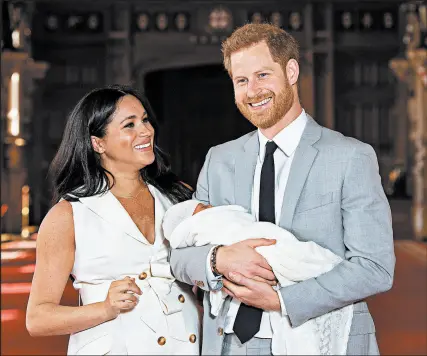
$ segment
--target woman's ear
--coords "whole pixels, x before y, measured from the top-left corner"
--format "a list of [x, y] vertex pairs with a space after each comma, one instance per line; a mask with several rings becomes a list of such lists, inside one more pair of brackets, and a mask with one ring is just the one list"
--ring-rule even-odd
[[94, 151], [100, 154], [103, 154], [105, 151], [103, 143], [101, 139], [95, 136], [91, 136], [91, 141]]

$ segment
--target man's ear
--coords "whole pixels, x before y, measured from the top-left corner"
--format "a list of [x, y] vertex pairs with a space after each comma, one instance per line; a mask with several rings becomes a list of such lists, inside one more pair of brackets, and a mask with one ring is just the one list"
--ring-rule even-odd
[[286, 73], [288, 81], [291, 86], [297, 83], [299, 75], [299, 66], [298, 62], [294, 59], [290, 59], [287, 64], [286, 69]]
[[95, 136], [91, 136], [91, 141], [94, 151], [100, 154], [104, 153], [105, 150], [102, 139], [99, 139], [101, 138]]

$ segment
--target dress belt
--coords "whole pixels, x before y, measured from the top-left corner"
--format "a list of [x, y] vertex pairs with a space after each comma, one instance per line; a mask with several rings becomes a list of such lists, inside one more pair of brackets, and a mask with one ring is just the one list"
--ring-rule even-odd
[[[171, 337], [184, 341], [188, 341], [188, 336], [185, 327], [185, 322], [183, 312], [182, 314], [183, 304], [179, 300], [176, 293], [172, 293], [172, 288], [175, 280], [170, 271], [170, 265], [167, 263], [151, 263], [149, 268], [146, 273], [146, 278], [142, 280], [137, 277], [140, 275], [129, 275], [127, 276], [135, 278], [135, 282], [140, 288], [143, 294], [142, 296], [138, 296], [147, 302], [157, 300], [161, 308], [161, 312], [156, 313], [155, 308], [145, 310], [143, 305], [139, 308], [137, 307], [130, 313], [139, 311], [141, 320], [149, 326], [154, 332], [159, 333], [165, 332], [164, 325], [167, 325], [168, 332]], [[79, 282], [75, 283], [79, 291], [82, 301], [84, 305], [104, 301], [107, 295], [112, 281], [106, 280], [96, 284], [92, 283]], [[159, 320], [166, 318], [166, 324]], [[118, 318], [121, 319], [121, 314]]]

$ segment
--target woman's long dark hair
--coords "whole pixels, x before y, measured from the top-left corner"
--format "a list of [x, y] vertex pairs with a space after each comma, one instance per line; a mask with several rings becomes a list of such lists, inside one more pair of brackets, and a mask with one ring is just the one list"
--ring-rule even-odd
[[59, 149], [51, 164], [49, 174], [53, 184], [53, 200], [55, 204], [61, 198], [71, 201], [82, 197], [86, 197], [104, 193], [112, 187], [104, 183], [109, 182], [107, 174], [112, 176], [114, 186], [114, 176], [102, 167], [99, 154], [94, 151], [91, 141], [91, 136], [103, 137], [121, 98], [127, 95], [131, 95], [137, 98], [142, 104], [147, 113], [149, 120], [155, 131], [154, 144], [154, 151], [155, 159], [153, 163], [140, 170], [141, 176], [144, 181], [156, 187], [174, 203], [190, 199], [192, 191], [179, 181], [178, 177], [172, 172], [166, 155], [157, 144], [159, 129], [154, 113], [146, 97], [128, 87], [115, 85], [104, 88], [96, 89], [90, 92], [79, 101], [69, 116]]

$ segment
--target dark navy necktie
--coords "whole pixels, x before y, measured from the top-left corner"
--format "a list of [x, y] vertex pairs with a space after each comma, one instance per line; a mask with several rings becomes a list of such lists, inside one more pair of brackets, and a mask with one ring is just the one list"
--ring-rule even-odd
[[[273, 141], [269, 141], [266, 145], [264, 160], [261, 171], [259, 201], [259, 221], [265, 221], [275, 223], [275, 171], [273, 155], [278, 146]], [[241, 303], [235, 321], [233, 329], [242, 344], [249, 340], [259, 331], [263, 310]]]

